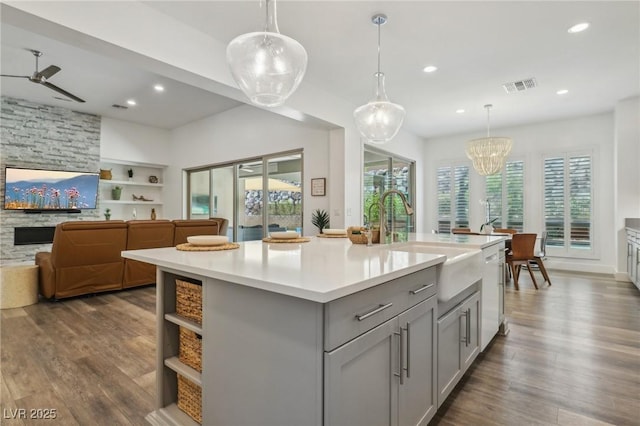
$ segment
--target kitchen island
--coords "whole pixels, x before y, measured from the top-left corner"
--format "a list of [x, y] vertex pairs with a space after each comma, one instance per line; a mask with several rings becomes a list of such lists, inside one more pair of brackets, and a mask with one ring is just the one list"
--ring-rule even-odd
[[[472, 253], [498, 245], [502, 237], [418, 235], [411, 235], [408, 242], [374, 246], [352, 245], [348, 239], [313, 239], [307, 243], [264, 243], [260, 241], [241, 243], [237, 250], [205, 252], [184, 252], [171, 248], [125, 251], [124, 257], [157, 265], [157, 389], [156, 410], [147, 417], [151, 424], [196, 424], [176, 406], [178, 376], [188, 379], [202, 390], [202, 425], [252, 425], [426, 424], [433, 416], [444, 395], [439, 386], [450, 387], [464, 371], [458, 371], [454, 380], [438, 378], [438, 307], [444, 303], [448, 310], [466, 318], [464, 325], [450, 328], [464, 335], [468, 363], [472, 362], [480, 348], [480, 280], [468, 286], [463, 296], [443, 302], [438, 300], [436, 278], [447, 260], [446, 256], [415, 249], [420, 244], [465, 247]], [[184, 279], [202, 284], [202, 325], [176, 316], [175, 279]], [[202, 335], [202, 373], [182, 364], [177, 357], [180, 326]], [[471, 299], [476, 300], [475, 309], [465, 308]]]

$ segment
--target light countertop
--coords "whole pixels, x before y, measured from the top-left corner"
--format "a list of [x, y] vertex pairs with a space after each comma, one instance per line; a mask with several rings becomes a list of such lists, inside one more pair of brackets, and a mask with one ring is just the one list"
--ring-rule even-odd
[[[417, 271], [443, 263], [447, 256], [415, 252], [395, 251], [394, 247], [407, 243], [365, 245], [353, 244], [346, 238], [321, 238], [311, 237], [311, 241], [306, 243], [264, 243], [260, 241], [241, 242], [240, 248], [232, 250], [198, 252], [180, 251], [172, 247], [121, 252], [123, 257], [154, 264], [169, 269], [222, 280], [317, 302], [324, 303]], [[501, 241], [503, 237], [419, 234], [411, 234], [409, 240], [424, 243], [473, 248], [483, 248]]]

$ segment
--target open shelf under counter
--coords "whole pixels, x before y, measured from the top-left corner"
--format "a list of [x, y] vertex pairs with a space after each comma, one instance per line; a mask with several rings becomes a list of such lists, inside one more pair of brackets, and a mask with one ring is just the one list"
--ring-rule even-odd
[[195, 322], [187, 319], [177, 314], [173, 313], [167, 313], [164, 317], [167, 321], [186, 328], [202, 336], [202, 326]]
[[179, 408], [175, 402], [169, 405], [151, 413], [146, 416], [146, 420], [152, 425], [157, 426], [171, 425], [180, 426], [200, 426], [200, 424], [196, 422]]
[[172, 357], [164, 359], [164, 365], [187, 379], [198, 386], [202, 387], [202, 377], [201, 373], [194, 369], [181, 362], [178, 357]]

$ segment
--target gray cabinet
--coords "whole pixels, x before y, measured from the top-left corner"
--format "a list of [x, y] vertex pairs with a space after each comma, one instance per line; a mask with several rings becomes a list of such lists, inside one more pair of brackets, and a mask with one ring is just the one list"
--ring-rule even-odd
[[432, 297], [332, 351], [325, 353], [325, 425], [386, 425], [412, 426], [426, 425], [436, 412], [435, 372], [436, 296]]
[[479, 344], [480, 338], [480, 294], [476, 292], [470, 296], [438, 319], [437, 324], [438, 341], [437, 345], [438, 349], [437, 377], [438, 389], [438, 407], [442, 404], [458, 382], [467, 369], [476, 358], [480, 350]]
[[640, 231], [628, 228], [627, 229], [627, 270], [630, 279], [640, 290]]
[[436, 372], [437, 366], [436, 362], [437, 304], [436, 297], [432, 297], [407, 311], [399, 316], [400, 333], [405, 333], [405, 339], [401, 339], [406, 357], [403, 363], [402, 373], [404, 377], [400, 380], [399, 399], [399, 426], [427, 425], [437, 410]]

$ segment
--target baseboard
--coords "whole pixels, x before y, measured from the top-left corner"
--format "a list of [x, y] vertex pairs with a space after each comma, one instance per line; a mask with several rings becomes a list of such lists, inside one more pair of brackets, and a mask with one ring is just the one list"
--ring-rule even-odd
[[630, 278], [627, 272], [618, 272], [614, 274], [614, 278], [616, 281], [625, 282], [631, 282]]

